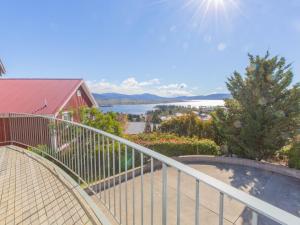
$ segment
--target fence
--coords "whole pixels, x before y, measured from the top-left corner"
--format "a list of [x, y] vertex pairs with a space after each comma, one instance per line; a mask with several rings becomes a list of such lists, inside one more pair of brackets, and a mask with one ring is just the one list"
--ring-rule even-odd
[[[106, 207], [118, 224], [160, 224], [164, 225], [171, 224], [192, 224], [199, 225], [202, 221], [222, 225], [229, 222], [233, 222], [231, 208], [235, 207], [243, 213], [244, 221], [251, 225], [263, 224], [272, 221], [276, 224], [300, 224], [299, 218], [287, 212], [249, 195], [201, 172], [167, 157], [117, 136], [77, 123], [44, 116], [11, 113], [0, 115], [0, 144], [13, 144], [35, 152], [57, 164], [79, 183], [92, 197], [96, 202]], [[202, 196], [204, 188], [212, 196]], [[212, 204], [211, 208], [207, 208], [206, 204]], [[187, 187], [186, 184], [192, 185]]]

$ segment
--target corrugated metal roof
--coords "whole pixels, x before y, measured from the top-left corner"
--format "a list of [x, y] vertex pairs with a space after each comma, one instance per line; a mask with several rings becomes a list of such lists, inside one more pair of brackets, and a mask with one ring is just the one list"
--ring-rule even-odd
[[4, 113], [13, 112], [17, 112], [37, 114], [44, 114], [53, 115], [58, 112], [58, 111], [79, 86], [84, 82], [80, 79], [0, 79], [0, 112]]

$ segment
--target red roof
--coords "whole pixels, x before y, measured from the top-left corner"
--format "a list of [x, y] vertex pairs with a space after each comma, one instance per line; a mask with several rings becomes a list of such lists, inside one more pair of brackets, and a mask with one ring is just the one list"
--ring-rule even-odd
[[3, 113], [13, 112], [37, 114], [42, 114], [55, 115], [64, 105], [82, 84], [85, 86], [82, 79], [0, 79], [0, 112]]

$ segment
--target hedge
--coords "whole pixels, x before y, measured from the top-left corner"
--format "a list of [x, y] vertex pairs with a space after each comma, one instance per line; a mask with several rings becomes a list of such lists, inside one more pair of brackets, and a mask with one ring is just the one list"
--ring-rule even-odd
[[175, 156], [190, 155], [220, 155], [220, 148], [213, 140], [207, 139], [201, 139], [184, 137], [180, 137], [173, 134], [153, 133], [148, 134], [128, 135], [127, 138], [134, 142], [149, 148], [167, 156], [171, 157]]
[[289, 167], [297, 169], [300, 169], [300, 142], [293, 144], [290, 149], [288, 154], [289, 158], [288, 163]]

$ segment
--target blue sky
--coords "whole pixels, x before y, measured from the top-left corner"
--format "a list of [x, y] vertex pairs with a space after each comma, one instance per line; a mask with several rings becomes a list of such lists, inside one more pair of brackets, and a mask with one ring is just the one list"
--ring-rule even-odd
[[148, 92], [166, 96], [201, 94], [220, 92], [226, 92], [225, 82], [235, 69], [243, 73], [247, 63], [247, 52], [254, 54], [263, 54], [268, 50], [274, 55], [286, 56], [287, 61], [293, 63], [294, 82], [299, 82], [300, 75], [300, 0], [131, 0], [47, 0], [43, 1], [37, 0], [18, 1], [14, 0], [0, 0], [1, 5], [0, 22], [1, 31], [0, 56], [6, 67], [7, 73], [6, 77], [40, 77], [63, 78], [80, 77], [85, 79], [94, 92], [118, 92], [130, 94]]

